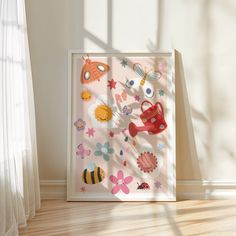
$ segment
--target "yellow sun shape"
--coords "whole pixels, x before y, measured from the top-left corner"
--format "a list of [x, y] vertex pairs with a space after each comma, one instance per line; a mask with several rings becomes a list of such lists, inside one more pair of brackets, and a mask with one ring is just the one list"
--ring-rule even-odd
[[112, 118], [112, 108], [109, 106], [105, 104], [101, 104], [103, 105], [98, 105], [95, 110], [95, 116], [98, 121], [103, 122], [107, 122], [111, 120]]
[[84, 90], [81, 94], [81, 99], [85, 101], [89, 101], [91, 99], [92, 95], [90, 91], [86, 90]]

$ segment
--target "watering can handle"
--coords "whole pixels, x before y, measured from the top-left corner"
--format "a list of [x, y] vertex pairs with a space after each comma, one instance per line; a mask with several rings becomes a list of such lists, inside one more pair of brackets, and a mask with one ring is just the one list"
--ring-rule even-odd
[[156, 104], [155, 104], [160, 115], [163, 116], [164, 116], [164, 110], [162, 104], [160, 102], [156, 102]]
[[[164, 116], [164, 110], [162, 104], [160, 102], [156, 102], [155, 105], [157, 108], [158, 113], [162, 116]], [[151, 106], [154, 106], [150, 101], [146, 100], [142, 102], [141, 107], [141, 111], [144, 112], [143, 106], [146, 102], [147, 103]]]
[[150, 101], [146, 100], [142, 102], [141, 107], [141, 111], [144, 112], [143, 105], [146, 103], [150, 104], [150, 106], [154, 106], [153, 105]]

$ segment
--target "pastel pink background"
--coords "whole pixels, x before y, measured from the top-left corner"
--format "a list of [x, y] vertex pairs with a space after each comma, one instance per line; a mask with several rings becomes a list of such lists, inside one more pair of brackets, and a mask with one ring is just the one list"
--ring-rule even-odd
[[[74, 98], [73, 105], [73, 124], [78, 118], [82, 118], [86, 123], [86, 127], [84, 131], [78, 131], [73, 126], [72, 135], [72, 150], [73, 160], [72, 165], [75, 165], [74, 171], [73, 175], [75, 179], [75, 191], [83, 194], [80, 188], [85, 187], [85, 193], [103, 193], [112, 194], [111, 190], [114, 185], [109, 179], [110, 175], [117, 175], [118, 170], [122, 170], [125, 176], [132, 175], [134, 180], [128, 185], [131, 193], [139, 194], [148, 193], [165, 193], [168, 188], [168, 171], [173, 171], [168, 168], [168, 150], [172, 148], [169, 141], [170, 130], [167, 129], [161, 133], [156, 135], [150, 135], [146, 132], [140, 132], [134, 139], [130, 136], [127, 128], [131, 121], [138, 125], [142, 126], [143, 124], [139, 117], [141, 113], [140, 106], [142, 101], [148, 100], [155, 104], [158, 101], [162, 103], [165, 113], [166, 118], [170, 109], [168, 106], [167, 98], [170, 92], [168, 89], [167, 77], [171, 72], [168, 57], [153, 58], [147, 57], [126, 57], [128, 60], [128, 66], [122, 68], [121, 61], [122, 58], [112, 57], [90, 57], [91, 61], [98, 61], [106, 63], [110, 66], [110, 71], [98, 81], [83, 85], [80, 83], [80, 75], [84, 62], [82, 58], [78, 58], [74, 61], [73, 68], [74, 66], [72, 82]], [[109, 100], [117, 110], [118, 117], [114, 128], [98, 128], [94, 126], [88, 113], [89, 107], [96, 102], [96, 99], [102, 94], [107, 96]], [[144, 97], [141, 88], [137, 91], [132, 91], [124, 85], [126, 80], [132, 78], [141, 79], [134, 71], [132, 67], [133, 63], [139, 63], [144, 67], [161, 71], [162, 77], [158, 80], [152, 82], [155, 90], [155, 95], [151, 99]], [[106, 175], [105, 179], [99, 184], [89, 185], [83, 182], [81, 177], [84, 169], [89, 162], [94, 163], [105, 171]], [[141, 171], [137, 165], [137, 159], [144, 150], [151, 152], [157, 157], [158, 163], [158, 167], [151, 173], [145, 173]], [[94, 155], [95, 147], [97, 142], [102, 143], [109, 142], [114, 151], [107, 163], [101, 156], [98, 157]], [[77, 145], [82, 143], [86, 149], [92, 150], [90, 156], [83, 159], [76, 157]], [[127, 100], [120, 104], [116, 102], [114, 94], [121, 94], [124, 89], [128, 95]], [[88, 101], [81, 100], [81, 93], [84, 89], [88, 89], [92, 94], [92, 99]], [[132, 116], [128, 116], [122, 115], [121, 109], [125, 104], [133, 108]], [[150, 185], [150, 190], [137, 190], [137, 183], [141, 184], [142, 182], [146, 182]], [[112, 78], [117, 82], [116, 89], [109, 90], [108, 83]], [[95, 128], [94, 137], [90, 137], [86, 134], [87, 128]], [[157, 188], [154, 183], [158, 180], [161, 184], [161, 188]], [[137, 93], [140, 97], [140, 101], [135, 101], [134, 97]], [[107, 134], [111, 131], [115, 133], [113, 139]], [[160, 96], [159, 92], [160, 88], [164, 90], [164, 96]], [[122, 163], [124, 160], [128, 163], [125, 167]], [[127, 143], [124, 140], [127, 135], [129, 139]], [[124, 133], [120, 132], [125, 128], [127, 129]], [[121, 150], [123, 151], [123, 156], [119, 155]], [[132, 145], [134, 140], [137, 145]]]

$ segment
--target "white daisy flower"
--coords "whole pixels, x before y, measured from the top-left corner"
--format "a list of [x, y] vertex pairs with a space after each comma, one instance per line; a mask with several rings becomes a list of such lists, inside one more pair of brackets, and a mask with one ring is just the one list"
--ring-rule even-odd
[[117, 110], [113, 103], [108, 99], [107, 95], [101, 95], [96, 99], [95, 103], [91, 104], [88, 109], [88, 114], [91, 119], [92, 123], [93, 123], [94, 127], [101, 128], [112, 128], [116, 127], [116, 122], [119, 117], [119, 113], [115, 111]]

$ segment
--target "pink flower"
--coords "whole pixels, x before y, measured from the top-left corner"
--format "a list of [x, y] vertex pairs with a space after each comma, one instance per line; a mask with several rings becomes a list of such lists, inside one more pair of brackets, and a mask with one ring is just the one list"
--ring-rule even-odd
[[124, 192], [122, 193], [128, 194], [129, 192], [129, 187], [128, 189], [127, 184], [131, 183], [133, 179], [133, 177], [132, 176], [128, 176], [124, 178], [124, 176], [123, 171], [119, 170], [117, 174], [117, 177], [113, 175], [110, 176], [110, 181], [114, 184], [116, 185], [112, 188], [112, 194], [116, 194], [117, 193], [121, 190]]

